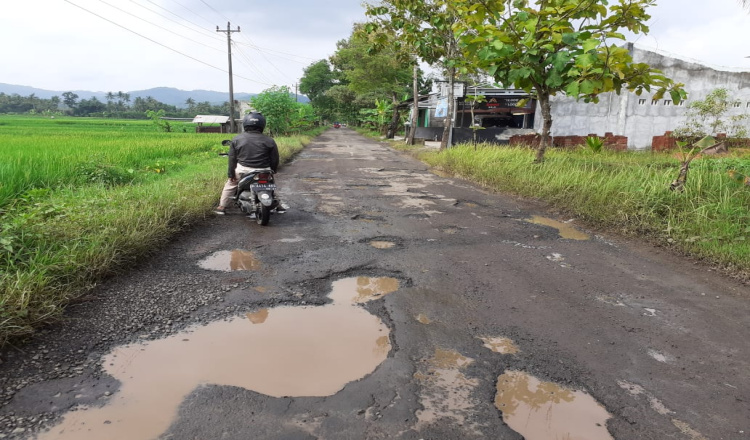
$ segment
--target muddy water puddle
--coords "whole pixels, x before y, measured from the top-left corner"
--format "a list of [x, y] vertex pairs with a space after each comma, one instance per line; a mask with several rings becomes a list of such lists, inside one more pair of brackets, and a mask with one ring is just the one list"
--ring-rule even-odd
[[396, 246], [396, 243], [388, 241], [383, 241], [375, 240], [368, 243], [374, 248], [383, 250], [386, 249], [390, 249]]
[[589, 440], [613, 440], [605, 425], [610, 416], [604, 408], [589, 395], [581, 391], [571, 390], [550, 382], [544, 382], [528, 374], [517, 371], [507, 371], [498, 378], [495, 405], [503, 414], [503, 421], [527, 440], [545, 440], [566, 439]]
[[484, 342], [484, 346], [494, 352], [502, 354], [517, 354], [520, 350], [512, 340], [506, 337], [487, 337], [481, 337], [480, 339]]
[[66, 414], [61, 424], [42, 435], [40, 439], [80, 440], [99, 439], [117, 440], [154, 439], [165, 431], [176, 417], [178, 407], [189, 393], [200, 386], [217, 385], [240, 387], [270, 396], [329, 396], [338, 392], [348, 383], [370, 374], [387, 356], [391, 348], [389, 329], [380, 319], [357, 305], [399, 290], [399, 281], [392, 278], [355, 277], [336, 281], [329, 296], [334, 303], [318, 307], [281, 307], [256, 311], [241, 317], [192, 328], [164, 339], [118, 347], [103, 358], [103, 369], [121, 383], [120, 389], [108, 398], [107, 404], [100, 408], [80, 407]]
[[202, 260], [198, 263], [199, 267], [207, 270], [222, 271], [226, 272], [258, 270], [261, 266], [261, 262], [257, 258], [253, 252], [237, 249], [230, 251], [219, 251]]
[[532, 216], [531, 218], [524, 220], [530, 223], [551, 227], [557, 229], [561, 238], [575, 240], [590, 240], [590, 236], [576, 229], [572, 225], [548, 218], [540, 216]]

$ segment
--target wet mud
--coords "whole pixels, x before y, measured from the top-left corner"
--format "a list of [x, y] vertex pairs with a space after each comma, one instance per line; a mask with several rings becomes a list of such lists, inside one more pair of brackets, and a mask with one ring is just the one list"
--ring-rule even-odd
[[61, 423], [42, 435], [40, 439], [78, 440], [99, 439], [118, 440], [153, 439], [165, 431], [176, 416], [178, 406], [189, 393], [201, 386], [223, 385], [240, 387], [270, 396], [331, 396], [348, 384], [371, 373], [387, 356], [391, 349], [389, 329], [381, 320], [357, 305], [382, 297], [399, 289], [399, 281], [392, 278], [355, 277], [334, 281], [330, 295], [333, 303], [320, 307], [282, 307], [258, 310], [241, 317], [192, 328], [164, 339], [118, 347], [104, 357], [103, 365], [106, 372], [121, 382], [120, 388], [102, 408], [79, 407], [65, 415]]
[[607, 430], [606, 421], [611, 417], [604, 408], [585, 392], [571, 390], [550, 382], [544, 382], [528, 374], [518, 371], [507, 371], [498, 378], [495, 405], [502, 413], [504, 422], [527, 440], [575, 439], [582, 440], [614, 440]]
[[540, 216], [532, 216], [531, 218], [524, 220], [530, 223], [551, 227], [558, 230], [559, 238], [574, 240], [590, 240], [591, 237], [587, 234], [580, 231], [574, 227], [572, 225], [548, 218]]

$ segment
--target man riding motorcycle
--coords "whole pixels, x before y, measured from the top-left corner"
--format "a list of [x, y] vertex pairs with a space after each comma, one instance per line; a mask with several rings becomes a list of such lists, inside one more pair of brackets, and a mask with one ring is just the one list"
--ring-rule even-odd
[[[222, 191], [219, 204], [214, 210], [215, 214], [224, 215], [235, 193], [241, 175], [249, 172], [263, 170], [276, 172], [279, 162], [278, 146], [273, 139], [263, 134], [266, 123], [265, 117], [260, 112], [253, 112], [244, 116], [243, 123], [244, 132], [234, 137], [231, 141], [228, 156], [228, 179]], [[280, 203], [277, 212], [284, 211]]]

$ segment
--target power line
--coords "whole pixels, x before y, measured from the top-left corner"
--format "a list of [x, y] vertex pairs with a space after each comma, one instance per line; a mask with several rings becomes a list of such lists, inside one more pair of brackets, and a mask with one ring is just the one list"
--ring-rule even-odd
[[286, 55], [293, 57], [302, 58], [312, 61], [316, 61], [319, 59], [298, 55], [292, 54], [268, 48], [266, 48], [247, 43], [237, 42], [238, 45], [243, 45], [254, 49], [260, 52], [265, 52], [270, 54], [268, 55], [276, 56], [283, 59], [290, 61], [304, 64], [307, 61], [301, 61], [290, 58], [283, 57], [279, 55], [275, 55], [275, 53]]
[[[212, 23], [201, 15], [197, 13], [189, 8], [183, 5], [175, 0], [169, 0], [186, 10], [202, 20], [210, 26], [212, 27], [213, 25]], [[154, 3], [150, 0], [146, 0], [148, 1], [152, 3]], [[201, 27], [202, 29], [202, 26], [198, 26]]]
[[[199, 59], [179, 51], [173, 48], [148, 37], [130, 29], [96, 13], [77, 4], [76, 4], [69, 0], [64, 0], [64, 1], [97, 17], [112, 24], [151, 42], [190, 59], [207, 66], [225, 73], [227, 73], [227, 70], [217, 67]], [[246, 80], [264, 85], [272, 86], [272, 84], [266, 83], [238, 75], [234, 75], [238, 77]]]
[[[289, 79], [289, 77], [283, 72], [273, 63], [267, 58], [263, 52], [259, 52], [265, 61], [285, 78]], [[215, 13], [228, 21], [232, 21], [204, 0], [200, 0], [201, 4], [202, 3], [210, 9]], [[255, 44], [246, 36], [243, 34], [239, 36], [247, 41], [252, 47]]]
[[97, 0], [100, 2], [117, 10], [149, 24], [177, 36], [185, 39], [192, 42], [206, 47], [213, 50], [222, 52], [221, 50], [198, 41], [177, 33], [162, 26], [152, 22], [120, 8], [109, 3], [103, 0]]
[[263, 71], [257, 67], [255, 63], [253, 63], [249, 56], [239, 47], [237, 45], [236, 41], [233, 41], [235, 48], [240, 56], [240, 62], [255, 72], [258, 76], [267, 81], [270, 81]]
[[148, 2], [185, 22], [189, 23], [194, 26], [194, 28], [172, 19], [153, 10], [139, 3], [135, 0], [130, 0], [130, 2], [144, 9], [165, 19], [196, 33], [200, 33], [204, 36], [210, 36], [212, 40], [221, 41], [221, 38], [199, 25], [190, 21], [171, 11], [157, 4], [150, 0], [145, 0]]

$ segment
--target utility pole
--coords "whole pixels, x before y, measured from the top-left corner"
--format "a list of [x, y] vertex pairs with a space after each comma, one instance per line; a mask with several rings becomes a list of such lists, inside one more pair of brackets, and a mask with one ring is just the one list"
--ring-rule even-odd
[[298, 102], [298, 85], [300, 84], [296, 83], [295, 84], [295, 102]]
[[216, 28], [216, 32], [224, 32], [227, 34], [228, 48], [228, 62], [229, 84], [229, 88], [230, 120], [230, 129], [232, 133], [236, 133], [234, 104], [233, 85], [232, 60], [231, 49], [231, 34], [234, 32], [240, 32], [240, 27], [238, 26], [236, 30], [232, 30], [229, 22], [228, 21], [226, 30], [220, 30], [218, 26]]

